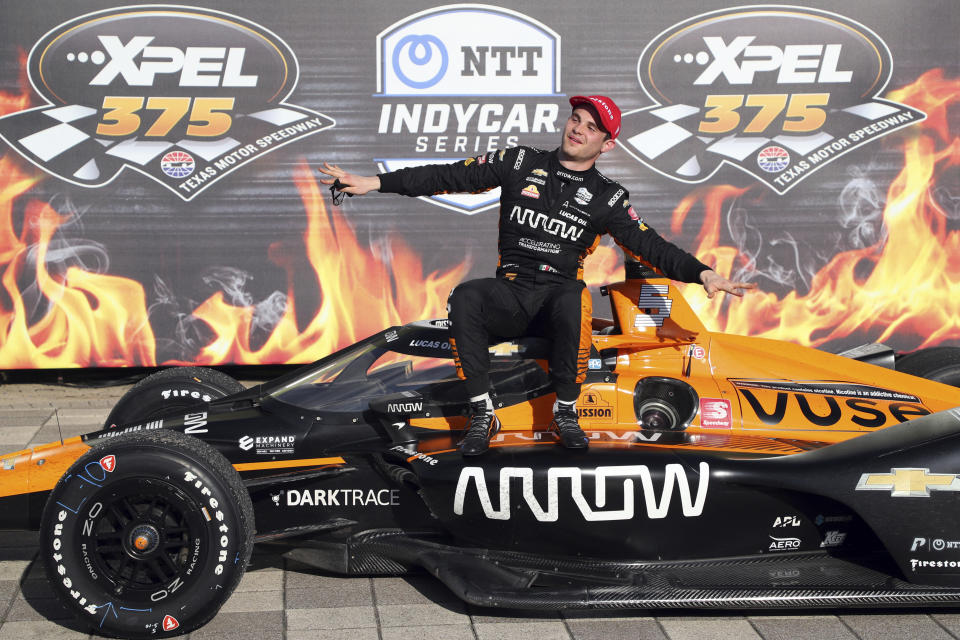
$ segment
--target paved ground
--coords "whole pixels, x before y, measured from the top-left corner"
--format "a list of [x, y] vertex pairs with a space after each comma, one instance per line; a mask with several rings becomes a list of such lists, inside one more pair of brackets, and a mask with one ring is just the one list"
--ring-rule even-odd
[[[746, 612], [705, 615], [695, 611], [653, 616], [640, 611], [634, 615], [581, 613], [539, 614], [483, 610], [462, 605], [438, 582], [426, 577], [396, 578], [344, 578], [320, 572], [274, 556], [255, 553], [252, 565], [234, 595], [210, 624], [190, 635], [190, 639], [323, 640], [688, 640], [803, 640], [960, 639], [960, 610], [848, 613], [830, 612], [777, 614]], [[58, 439], [57, 416], [65, 437], [99, 428], [113, 403], [127, 387], [92, 389], [32, 384], [0, 385], [0, 453]], [[0, 533], [0, 640], [79, 638], [89, 637], [54, 599], [37, 560], [37, 539], [34, 533]]]

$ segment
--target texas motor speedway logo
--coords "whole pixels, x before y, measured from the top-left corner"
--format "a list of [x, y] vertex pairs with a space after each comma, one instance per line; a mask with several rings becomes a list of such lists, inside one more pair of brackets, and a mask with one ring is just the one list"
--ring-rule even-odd
[[698, 183], [708, 179], [724, 164], [733, 165], [782, 195], [817, 170], [856, 147], [924, 119], [926, 114], [904, 105], [878, 98], [890, 78], [892, 60], [886, 44], [870, 29], [842, 16], [813, 9], [782, 6], [747, 6], [695, 16], [664, 31], [648, 44], [638, 61], [638, 80], [655, 106], [624, 114], [622, 147], [635, 158], [660, 173], [681, 182]]
[[290, 47], [272, 32], [246, 19], [215, 11], [183, 6], [148, 5], [111, 9], [81, 16], [53, 28], [32, 47], [27, 64], [31, 84], [48, 104], [0, 118], [0, 136], [27, 159], [50, 174], [77, 185], [94, 188], [108, 184], [126, 167], [151, 177], [188, 201], [233, 170], [276, 148], [335, 125], [326, 115], [283, 102], [296, 87], [300, 67]]
[[[386, 28], [377, 37], [377, 98], [382, 98], [377, 129], [381, 139], [388, 139], [403, 150], [394, 157], [375, 159], [383, 172], [411, 166], [455, 161], [518, 145], [522, 136], [526, 145], [538, 141], [529, 134], [547, 134], [542, 142], [554, 144], [560, 107], [560, 35], [545, 25], [519, 12], [488, 5], [461, 4], [447, 5], [410, 15]], [[496, 206], [500, 193], [499, 188], [480, 194], [438, 194], [424, 200], [468, 215]]]

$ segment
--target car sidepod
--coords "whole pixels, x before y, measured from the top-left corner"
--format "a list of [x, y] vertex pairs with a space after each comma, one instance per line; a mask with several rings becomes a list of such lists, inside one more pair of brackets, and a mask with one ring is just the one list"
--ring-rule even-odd
[[960, 509], [956, 503], [960, 482], [960, 459], [953, 453], [960, 430], [960, 411], [946, 411], [839, 444], [804, 451], [757, 453], [757, 445], [732, 435], [694, 446], [679, 435], [660, 443], [593, 442], [586, 452], [566, 452], [551, 442], [493, 446], [487, 455], [465, 461], [446, 438], [426, 439], [407, 457], [426, 504], [443, 526], [447, 538], [428, 538], [401, 531], [372, 531], [353, 540], [356, 549], [409, 564], [424, 566], [467, 601], [483, 605], [534, 608], [581, 607], [740, 607], [883, 606], [960, 603]]

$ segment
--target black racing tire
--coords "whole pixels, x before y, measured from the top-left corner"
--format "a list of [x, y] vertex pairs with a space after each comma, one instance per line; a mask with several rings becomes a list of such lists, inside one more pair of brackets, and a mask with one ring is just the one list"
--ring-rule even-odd
[[244, 390], [244, 386], [227, 374], [204, 367], [178, 367], [160, 371], [144, 378], [126, 392], [115, 405], [105, 421], [105, 428], [147, 421], [203, 404]]
[[100, 442], [73, 464], [53, 489], [42, 514], [39, 552], [55, 595], [98, 634], [130, 638], [180, 635], [202, 626], [212, 618], [234, 590], [243, 575], [252, 550], [254, 516], [250, 498], [238, 474], [222, 454], [204, 442], [178, 432], [162, 430], [126, 434]]
[[900, 357], [896, 361], [895, 370], [957, 387], [960, 387], [960, 347], [934, 347], [913, 352]]

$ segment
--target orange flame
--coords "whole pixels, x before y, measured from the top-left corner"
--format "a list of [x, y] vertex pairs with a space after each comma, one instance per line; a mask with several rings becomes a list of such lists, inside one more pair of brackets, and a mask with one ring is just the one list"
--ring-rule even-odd
[[[141, 285], [129, 279], [89, 272], [75, 267], [69, 267], [63, 276], [55, 276], [47, 271], [46, 258], [50, 242], [56, 231], [70, 216], [59, 216], [49, 204], [34, 200], [25, 204], [20, 235], [14, 230], [14, 205], [17, 199], [41, 181], [43, 174], [38, 171], [26, 172], [10, 155], [0, 157], [0, 307], [0, 368], [54, 368], [96, 366], [155, 365], [155, 341], [147, 316], [144, 293]], [[32, 275], [42, 296], [49, 304], [49, 311], [33, 325], [29, 324], [26, 306], [17, 282], [22, 274], [30, 248], [36, 249], [36, 265]], [[0, 92], [0, 115], [28, 109], [31, 103], [26, 67], [26, 53], [20, 50], [19, 94]]]
[[[133, 280], [89, 272], [71, 266], [60, 280], [47, 270], [46, 257], [51, 238], [68, 217], [57, 214], [48, 204], [33, 200], [25, 206], [21, 233], [18, 237], [13, 228], [13, 205], [16, 198], [34, 186], [40, 179], [39, 175], [28, 176], [8, 156], [0, 158], [0, 175], [6, 183], [0, 189], [0, 283], [10, 302], [0, 307], [0, 368], [52, 368], [94, 366], [153, 365], [155, 340], [148, 321], [142, 286]], [[49, 311], [36, 323], [28, 325], [28, 313], [17, 283], [31, 246], [36, 248], [36, 264], [33, 276], [42, 295], [50, 304]]]
[[[192, 314], [208, 324], [215, 336], [189, 363], [209, 365], [300, 363], [314, 360], [389, 326], [425, 318], [445, 316], [445, 296], [470, 270], [466, 262], [443, 272], [434, 272], [423, 278], [421, 258], [397, 237], [388, 238], [390, 263], [361, 247], [348, 223], [337, 210], [329, 216], [321, 192], [306, 163], [295, 168], [294, 180], [306, 210], [308, 224], [304, 236], [305, 251], [323, 299], [320, 307], [304, 329], [297, 329], [293, 258], [277, 243], [270, 248], [271, 258], [288, 271], [288, 302], [282, 317], [260, 349], [252, 349], [250, 340], [254, 308], [229, 305], [220, 291], [202, 303]], [[46, 270], [45, 257], [53, 234], [65, 220], [46, 203], [29, 201], [20, 238], [13, 231], [13, 202], [41, 179], [25, 175], [8, 156], [0, 159], [0, 178], [8, 182], [0, 192], [0, 266], [3, 286], [11, 303], [0, 307], [0, 368], [54, 368], [84, 366], [155, 366], [155, 339], [147, 317], [144, 291], [140, 283], [130, 279], [87, 272], [72, 266], [61, 283]], [[29, 247], [37, 247], [36, 281], [44, 297], [51, 303], [49, 313], [29, 327], [24, 301], [17, 283]], [[173, 361], [163, 364], [187, 364]]]
[[0, 91], [0, 115], [4, 115], [27, 109], [31, 105], [29, 83], [27, 72], [27, 54], [23, 49], [19, 49], [18, 53], [19, 67], [18, 82], [19, 93], [8, 93]]
[[249, 341], [254, 309], [231, 306], [224, 301], [222, 293], [215, 294], [194, 311], [195, 316], [205, 321], [218, 336], [200, 352], [193, 362], [204, 364], [234, 363], [241, 364], [287, 363], [312, 361], [390, 326], [419, 319], [445, 317], [446, 294], [469, 272], [469, 264], [462, 263], [442, 273], [434, 272], [421, 280], [422, 264], [419, 256], [398, 237], [389, 237], [390, 263], [361, 248], [351, 228], [337, 209], [329, 217], [320, 188], [307, 165], [302, 163], [294, 170], [294, 179], [307, 213], [308, 225], [304, 235], [306, 253], [322, 295], [322, 304], [314, 317], [302, 331], [297, 328], [292, 263], [277, 244], [271, 247], [271, 258], [288, 272], [288, 303], [282, 318], [262, 347], [253, 351]]
[[623, 281], [625, 272], [620, 251], [612, 246], [600, 244], [595, 251], [586, 258], [584, 265], [583, 279], [588, 287], [593, 288], [613, 282]]
[[[929, 347], [950, 340], [960, 340], [960, 231], [947, 230], [945, 213], [931, 195], [939, 176], [955, 171], [960, 159], [960, 138], [950, 135], [947, 124], [947, 109], [960, 100], [960, 81], [943, 79], [941, 70], [932, 70], [907, 87], [889, 94], [891, 99], [907, 103], [928, 113], [926, 121], [899, 134], [905, 166], [889, 187], [883, 217], [890, 234], [886, 240], [870, 247], [838, 254], [817, 273], [806, 296], [793, 291], [780, 300], [773, 293], [751, 293], [746, 300], [726, 305], [722, 295], [708, 300], [699, 286], [687, 285], [682, 290], [709, 329], [790, 341], [807, 346], [816, 346], [858, 333], [880, 342], [896, 337], [913, 341], [911, 348]], [[718, 244], [720, 214], [726, 202], [744, 191], [721, 186], [695, 191], [673, 212], [673, 231], [678, 232], [692, 204], [703, 202], [705, 219], [699, 235], [698, 258], [728, 277], [739, 254], [735, 248]], [[868, 264], [873, 266], [868, 277], [858, 276]]]

